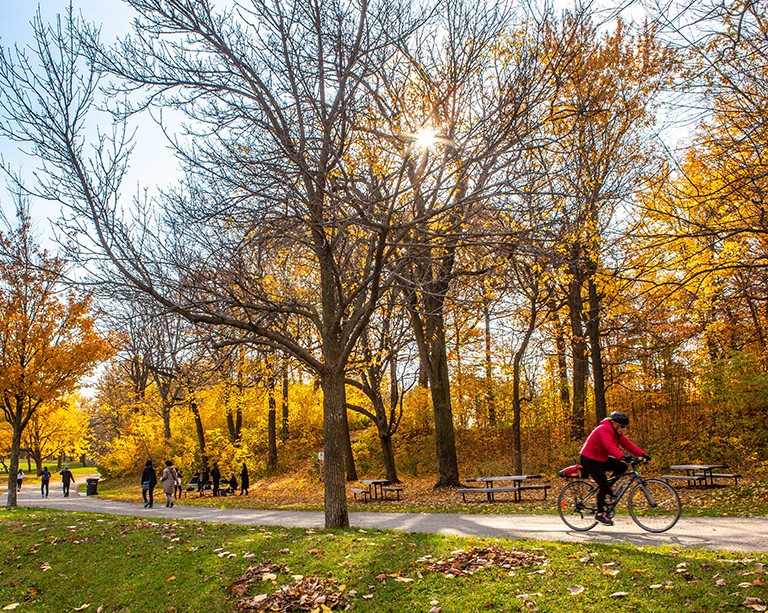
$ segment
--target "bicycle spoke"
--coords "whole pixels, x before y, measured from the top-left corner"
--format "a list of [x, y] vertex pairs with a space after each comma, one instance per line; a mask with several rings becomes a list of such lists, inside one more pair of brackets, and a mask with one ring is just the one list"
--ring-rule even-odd
[[587, 531], [594, 527], [597, 523], [594, 518], [597, 507], [596, 492], [591, 485], [583, 481], [574, 481], [563, 487], [558, 497], [557, 503], [558, 513], [566, 525], [577, 531]]
[[634, 521], [645, 530], [652, 532], [663, 532], [672, 528], [680, 517], [681, 505], [677, 492], [666, 482], [655, 479], [648, 479], [643, 483], [639, 483], [630, 491], [629, 506], [629, 512]]

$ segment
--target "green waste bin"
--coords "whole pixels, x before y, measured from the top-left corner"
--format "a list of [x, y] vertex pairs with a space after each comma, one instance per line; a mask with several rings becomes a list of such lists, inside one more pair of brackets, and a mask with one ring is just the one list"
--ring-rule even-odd
[[86, 481], [87, 488], [86, 493], [87, 496], [98, 495], [97, 489], [97, 485], [100, 478], [87, 478]]

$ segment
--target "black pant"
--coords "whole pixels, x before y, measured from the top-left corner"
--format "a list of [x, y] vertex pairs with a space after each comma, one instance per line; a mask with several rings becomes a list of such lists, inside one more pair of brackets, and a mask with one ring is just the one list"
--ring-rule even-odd
[[41, 495], [44, 497], [48, 497], [49, 491], [49, 481], [42, 481], [41, 484]]
[[606, 471], [611, 471], [611, 476], [616, 477], [625, 473], [627, 469], [626, 464], [610, 456], [606, 462], [602, 462], [588, 458], [582, 455], [580, 458], [580, 463], [585, 470], [599, 486], [597, 497], [597, 502], [598, 512], [603, 512], [607, 494], [612, 494], [611, 488], [608, 482]]

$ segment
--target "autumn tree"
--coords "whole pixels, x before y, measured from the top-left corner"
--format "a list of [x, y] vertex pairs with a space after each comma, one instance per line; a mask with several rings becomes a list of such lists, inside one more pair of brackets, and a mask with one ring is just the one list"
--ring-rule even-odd
[[88, 413], [79, 407], [79, 399], [75, 396], [64, 396], [53, 402], [40, 406], [28, 422], [22, 437], [22, 450], [34, 461], [38, 474], [42, 469], [42, 465], [46, 460], [59, 459], [64, 455], [79, 456], [88, 452], [88, 447], [90, 430]]
[[111, 351], [110, 346], [98, 332], [91, 312], [92, 300], [90, 296], [62, 288], [66, 262], [40, 249], [32, 232], [28, 209], [23, 203], [17, 207], [17, 225], [0, 232], [0, 308], [4, 314], [0, 322], [0, 400], [4, 418], [12, 426], [7, 505], [15, 506], [17, 501], [15, 483], [23, 437], [27, 428], [42, 407], [56, 403], [63, 395], [73, 392], [83, 378], [91, 373], [97, 364], [108, 357]]
[[553, 204], [558, 209], [562, 244], [564, 281], [571, 327], [573, 392], [572, 437], [577, 440], [584, 436], [587, 368], [591, 364], [596, 419], [607, 416], [601, 318], [604, 311], [606, 277], [610, 277], [611, 250], [618, 230], [617, 211], [631, 203], [633, 194], [642, 186], [647, 173], [657, 166], [653, 152], [654, 136], [653, 127], [660, 95], [670, 83], [676, 65], [673, 51], [660, 41], [656, 31], [646, 24], [635, 36], [621, 19], [612, 30], [601, 34], [589, 13], [566, 12], [547, 35], [549, 55], [562, 58], [560, 66], [552, 68], [561, 84], [553, 100], [553, 121], [548, 125], [553, 137], [547, 148], [548, 172], [552, 179]]

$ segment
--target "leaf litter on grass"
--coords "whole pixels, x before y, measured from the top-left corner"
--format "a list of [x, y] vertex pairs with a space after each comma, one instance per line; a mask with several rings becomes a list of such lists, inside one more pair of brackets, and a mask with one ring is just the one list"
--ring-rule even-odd
[[471, 575], [484, 568], [495, 566], [507, 570], [515, 568], [536, 566], [544, 564], [546, 560], [545, 556], [526, 551], [514, 551], [506, 550], [498, 546], [490, 546], [486, 547], [476, 547], [468, 551], [460, 550], [455, 551], [446, 559], [433, 562], [425, 558], [420, 558], [418, 562], [427, 562], [425, 567], [426, 571], [442, 573], [447, 576]]
[[243, 576], [226, 588], [234, 596], [240, 598], [235, 605], [235, 611], [268, 611], [276, 613], [286, 613], [292, 611], [321, 611], [344, 610], [351, 608], [344, 595], [343, 586], [338, 587], [334, 581], [315, 577], [306, 577], [295, 575], [292, 582], [282, 586], [271, 594], [260, 594], [252, 596], [246, 596], [252, 584], [276, 580], [278, 573], [286, 574], [291, 572], [287, 566], [274, 564], [269, 560], [258, 565], [249, 567]]

